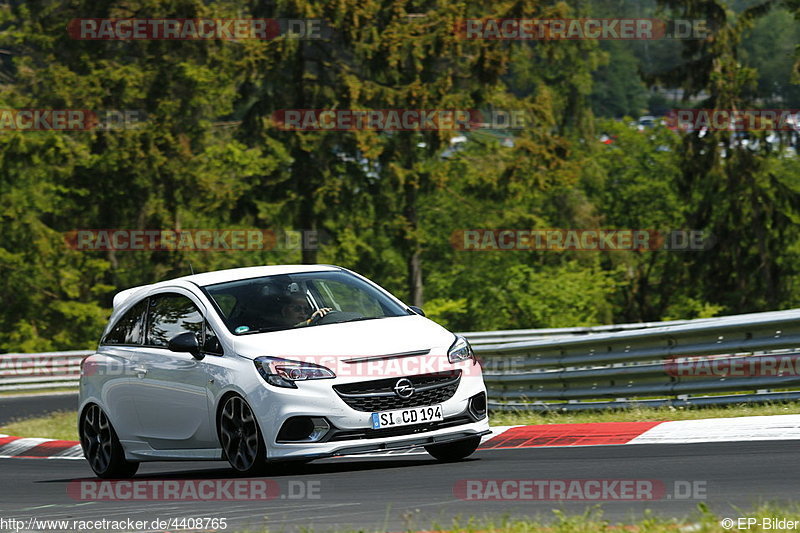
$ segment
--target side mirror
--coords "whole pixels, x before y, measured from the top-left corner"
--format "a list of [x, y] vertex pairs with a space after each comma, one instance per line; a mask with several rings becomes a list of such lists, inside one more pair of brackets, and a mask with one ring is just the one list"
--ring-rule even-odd
[[175, 352], [182, 352], [189, 353], [194, 357], [199, 360], [203, 359], [204, 355], [201, 352], [199, 342], [195, 333], [190, 332], [186, 332], [175, 336], [168, 341], [168, 350]]
[[426, 316], [424, 312], [420, 307], [414, 306], [409, 306], [409, 309], [415, 313], [424, 317]]

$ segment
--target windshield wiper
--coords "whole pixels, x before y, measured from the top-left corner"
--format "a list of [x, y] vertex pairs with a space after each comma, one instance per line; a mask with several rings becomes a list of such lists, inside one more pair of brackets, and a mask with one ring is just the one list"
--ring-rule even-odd
[[290, 328], [282, 327], [265, 327], [256, 329], [252, 329], [245, 332], [239, 333], [236, 335], [242, 335], [255, 334], [267, 332], [282, 331], [288, 329], [292, 329]]
[[388, 317], [358, 317], [360, 318], [355, 318], [338, 322], [335, 323], [345, 323], [361, 321], [379, 319], [386, 318]]

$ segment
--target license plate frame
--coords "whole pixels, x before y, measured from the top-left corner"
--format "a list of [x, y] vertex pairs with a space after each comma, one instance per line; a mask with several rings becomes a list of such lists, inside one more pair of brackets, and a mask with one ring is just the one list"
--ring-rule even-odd
[[401, 409], [387, 411], [375, 412], [371, 414], [372, 429], [381, 429], [390, 428], [441, 421], [444, 419], [441, 403], [432, 405]]

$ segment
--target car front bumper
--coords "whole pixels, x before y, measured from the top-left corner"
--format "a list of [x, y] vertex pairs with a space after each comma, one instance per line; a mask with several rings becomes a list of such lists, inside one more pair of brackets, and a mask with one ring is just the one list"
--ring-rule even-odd
[[[437, 403], [442, 409], [443, 421], [378, 429], [372, 429], [372, 412], [357, 410], [348, 405], [333, 389], [337, 382], [322, 380], [299, 383], [298, 387], [303, 389], [277, 389], [271, 386], [265, 387], [263, 397], [257, 394], [253, 405], [267, 448], [267, 455], [269, 460], [315, 458], [403, 449], [465, 439], [489, 434], [488, 413], [475, 413], [469, 401], [482, 394], [485, 402], [486, 389], [481, 376], [471, 369], [470, 373], [462, 376], [454, 393], [450, 398]], [[290, 442], [278, 438], [280, 429], [287, 420], [294, 417], [307, 417], [324, 418], [331, 428], [318, 440], [313, 442], [301, 440]]]

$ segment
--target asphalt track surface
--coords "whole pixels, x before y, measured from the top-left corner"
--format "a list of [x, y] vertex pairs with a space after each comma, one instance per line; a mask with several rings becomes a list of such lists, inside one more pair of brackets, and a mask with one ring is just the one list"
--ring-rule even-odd
[[[399, 457], [341, 458], [288, 467], [265, 478], [277, 483], [281, 496], [265, 501], [82, 501], [67, 494], [71, 482], [93, 478], [89, 466], [84, 460], [0, 459], [0, 518], [37, 519], [118, 520], [147, 520], [186, 517], [227, 518], [227, 530], [290, 531], [310, 526], [316, 531], [357, 528], [372, 531], [397, 531], [451, 525], [455, 516], [499, 520], [504, 516], [553, 518], [553, 508], [576, 514], [599, 504], [606, 519], [625, 522], [641, 517], [646, 508], [663, 517], [690, 517], [697, 512], [697, 503], [704, 502], [719, 515], [735, 518], [763, 501], [786, 503], [797, 500], [797, 481], [800, 477], [800, 441], [773, 441], [728, 443], [570, 447], [480, 451], [465, 461], [440, 465], [425, 455], [410, 455]], [[655, 480], [667, 488], [667, 494], [655, 501], [556, 502], [552, 501], [465, 501], [454, 495], [454, 486], [464, 479], [523, 479], [603, 479]], [[228, 479], [233, 474], [224, 462], [178, 463], [144, 463], [135, 480]], [[706, 491], [699, 498], [681, 499], [671, 496], [675, 482], [700, 482]], [[315, 498], [288, 498], [288, 484], [314, 486]]]
[[37, 396], [30, 395], [10, 396], [0, 396], [0, 425], [6, 424], [15, 419], [21, 419], [42, 416], [55, 411], [77, 410], [78, 402], [78, 393], [65, 392], [67, 393], [60, 393]]

